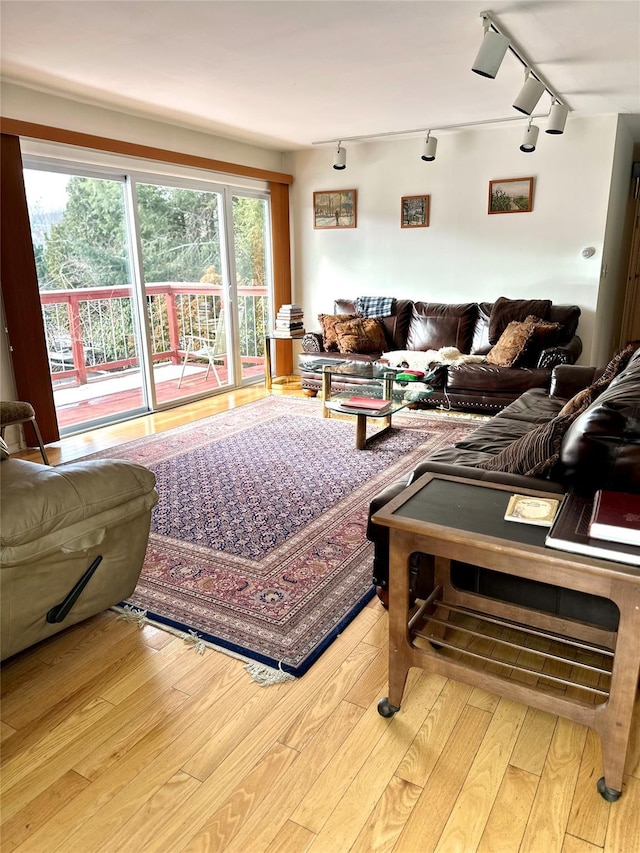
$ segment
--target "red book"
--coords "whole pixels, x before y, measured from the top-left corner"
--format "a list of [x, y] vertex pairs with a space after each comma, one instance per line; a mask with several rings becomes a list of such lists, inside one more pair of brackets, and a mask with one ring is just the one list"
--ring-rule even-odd
[[592, 513], [589, 528], [589, 537], [627, 544], [640, 545], [640, 494], [634, 494], [601, 490], [595, 493]]
[[364, 409], [374, 411], [380, 411], [389, 407], [391, 401], [378, 398], [360, 397], [354, 396], [346, 400], [341, 400], [340, 404], [342, 407]]

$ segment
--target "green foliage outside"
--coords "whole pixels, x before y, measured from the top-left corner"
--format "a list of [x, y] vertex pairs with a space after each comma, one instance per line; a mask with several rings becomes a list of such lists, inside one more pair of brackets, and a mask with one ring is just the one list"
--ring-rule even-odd
[[[43, 240], [34, 246], [40, 291], [129, 285], [131, 281], [123, 183], [115, 181], [74, 176], [67, 183], [67, 203], [61, 218], [45, 231]], [[136, 187], [138, 223], [145, 283], [203, 282], [222, 285], [220, 247], [220, 213], [217, 193], [139, 183]], [[88, 300], [80, 304], [84, 342], [99, 342], [98, 360], [109, 361], [135, 356], [135, 345], [130, 300]], [[246, 286], [265, 286], [265, 202], [260, 199], [233, 197], [233, 209], [237, 285]], [[201, 333], [202, 318], [217, 317], [220, 310], [220, 297], [194, 296], [177, 297], [182, 334]], [[243, 351], [256, 352], [263, 337], [266, 320], [266, 298], [257, 298], [255, 310], [244, 311], [241, 332]], [[167, 302], [164, 296], [148, 296], [153, 341], [167, 342]], [[65, 317], [47, 307], [45, 311], [48, 339], [52, 346], [70, 336]]]

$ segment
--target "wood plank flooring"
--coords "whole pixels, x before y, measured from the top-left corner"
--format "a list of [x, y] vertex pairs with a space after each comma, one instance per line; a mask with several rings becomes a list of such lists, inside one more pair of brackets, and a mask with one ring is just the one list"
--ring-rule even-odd
[[[240, 853], [323, 853], [391, 851], [398, 853], [525, 853], [638, 853], [640, 849], [640, 707], [636, 714], [621, 800], [609, 805], [596, 793], [595, 784], [602, 772], [599, 737], [582, 726], [443, 678], [411, 669], [401, 712], [391, 720], [380, 717], [375, 705], [386, 694], [387, 614], [376, 599], [361, 612], [302, 679], [263, 688], [251, 681], [241, 662], [209, 649], [202, 655], [175, 636], [148, 625], [141, 628], [108, 610], [3, 663], [0, 737], [2, 757], [0, 838], [3, 851], [86, 853], [233, 851]], [[66, 461], [117, 443], [182, 424], [264, 395], [255, 387], [66, 440], [48, 448], [53, 462]], [[23, 457], [37, 459], [37, 451], [26, 451]]]

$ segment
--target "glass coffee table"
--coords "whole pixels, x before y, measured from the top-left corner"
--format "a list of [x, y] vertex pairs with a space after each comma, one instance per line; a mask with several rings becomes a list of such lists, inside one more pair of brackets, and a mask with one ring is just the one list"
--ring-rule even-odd
[[[429, 374], [420, 379], [412, 380], [398, 380], [398, 375], [404, 371], [376, 362], [345, 361], [340, 363], [322, 366], [323, 417], [329, 417], [331, 413], [356, 416], [356, 449], [363, 450], [369, 441], [382, 435], [391, 428], [393, 414], [420, 400], [428, 397], [434, 392], [429, 383], [434, 374]], [[333, 392], [332, 380], [359, 379], [357, 390]], [[382, 427], [367, 438], [367, 418], [382, 421]]]

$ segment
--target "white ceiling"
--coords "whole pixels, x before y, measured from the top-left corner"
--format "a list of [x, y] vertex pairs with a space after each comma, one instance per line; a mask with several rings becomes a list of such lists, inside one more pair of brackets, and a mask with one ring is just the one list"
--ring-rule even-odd
[[[1, 70], [3, 79], [86, 102], [154, 118], [280, 150], [293, 150], [320, 140], [449, 125], [518, 115], [510, 106], [523, 81], [523, 67], [509, 52], [495, 80], [485, 79], [469, 71], [483, 35], [479, 12], [488, 9], [555, 91], [566, 100], [575, 115], [640, 114], [640, 0], [513, 0], [485, 5], [484, 0], [289, 0], [149, 0], [140, 3], [127, 0], [32, 0], [1, 0]], [[545, 94], [535, 113], [547, 112], [551, 101]]]

